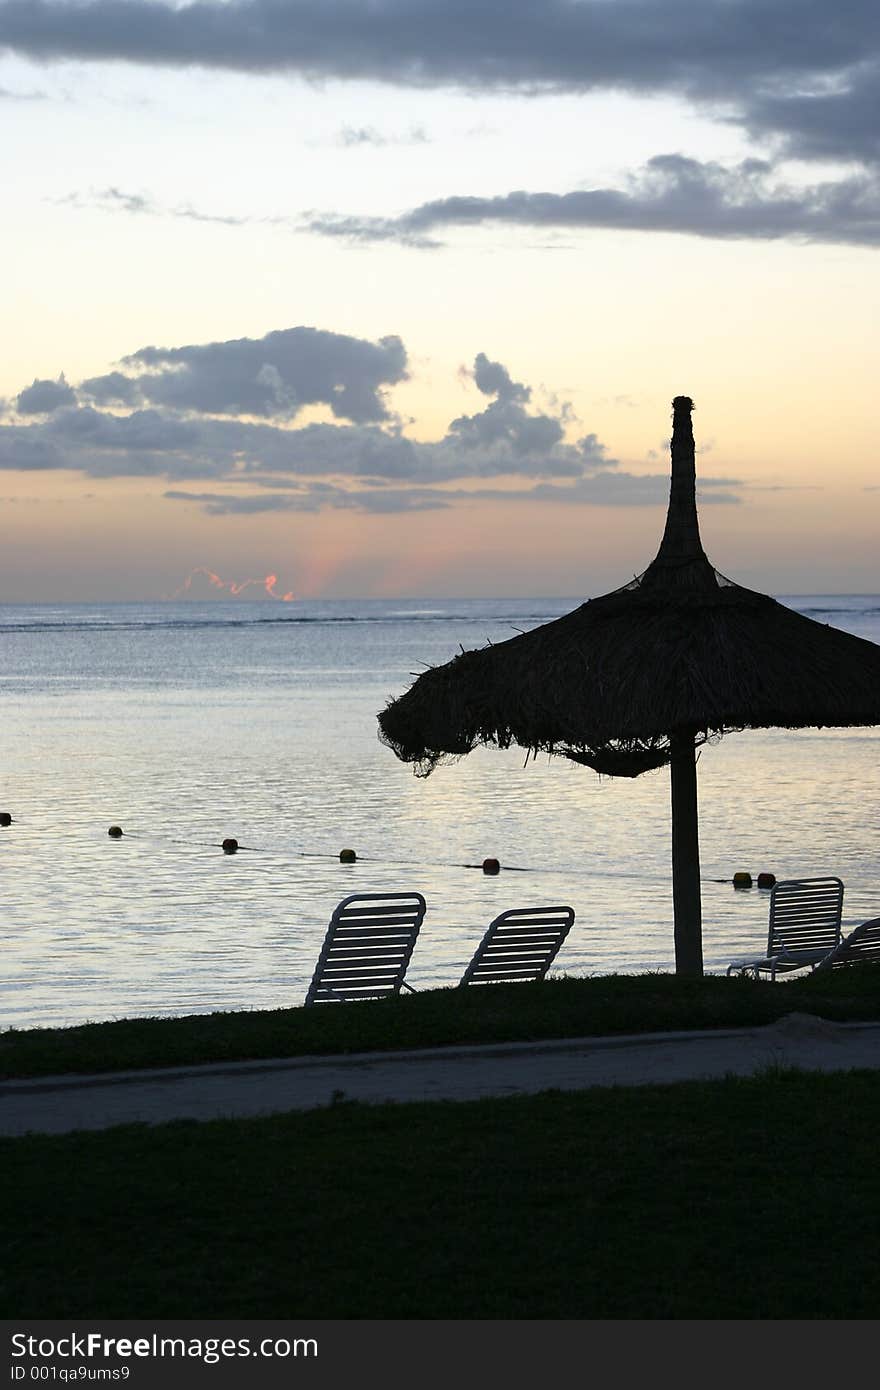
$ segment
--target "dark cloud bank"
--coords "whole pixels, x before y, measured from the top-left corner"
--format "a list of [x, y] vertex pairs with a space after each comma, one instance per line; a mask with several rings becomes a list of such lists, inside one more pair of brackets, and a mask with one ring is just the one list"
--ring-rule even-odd
[[396, 218], [359, 217], [339, 214], [314, 215], [305, 220], [308, 231], [365, 242], [388, 240], [425, 247], [438, 245], [434, 232], [452, 227], [499, 223], [549, 229], [593, 228], [690, 233], [714, 238], [772, 240], [791, 236], [802, 240], [873, 246], [880, 244], [880, 181], [868, 173], [796, 190], [776, 179], [771, 164], [750, 158], [732, 169], [675, 155], [655, 157], [624, 189], [585, 189], [564, 194], [518, 191], [495, 197], [453, 197], [427, 202]]
[[755, 134], [779, 136], [792, 154], [878, 157], [876, 87], [880, 49], [880, 9], [869, 0], [661, 0], [415, 0], [260, 0], [172, 5], [149, 0], [80, 0], [8, 0], [0, 5], [0, 48], [43, 61], [77, 59], [227, 70], [248, 73], [296, 73], [310, 78], [369, 79], [409, 86], [456, 86], [474, 90], [583, 92], [603, 89], [680, 93], [714, 108], [723, 104]]
[[876, 45], [880, 23], [869, 0], [747, 0], [537, 0], [370, 0], [245, 0], [172, 5], [151, 0], [79, 0], [8, 0], [0, 6], [0, 45], [38, 59], [122, 60], [153, 65], [199, 66], [245, 72], [298, 72], [312, 77], [363, 78], [421, 86], [458, 85], [588, 90], [598, 85], [684, 88], [708, 95], [739, 90], [746, 82], [823, 73], [860, 64]]
[[392, 241], [411, 248], [432, 249], [442, 245], [442, 233], [452, 228], [502, 224], [563, 232], [590, 229], [677, 233], [717, 239], [764, 241], [784, 239], [819, 243], [874, 247], [880, 244], [880, 176], [872, 169], [861, 169], [834, 180], [796, 185], [785, 179], [768, 160], [749, 158], [732, 167], [675, 154], [657, 155], [619, 188], [586, 188], [564, 193], [519, 190], [490, 197], [454, 196], [428, 201], [394, 218], [337, 213], [306, 213], [302, 219], [215, 215], [187, 207], [166, 207], [147, 197], [111, 188], [67, 195], [61, 202], [75, 206], [241, 227], [265, 223], [362, 244]]
[[322, 403], [330, 407], [334, 416], [361, 423], [388, 419], [389, 414], [383, 391], [406, 377], [406, 353], [400, 338], [389, 336], [376, 343], [306, 327], [273, 332], [259, 340], [245, 339], [176, 348], [145, 347], [121, 360], [129, 372], [116, 372], [84, 381], [79, 390], [100, 405], [132, 405], [145, 403], [177, 409], [224, 415], [292, 418], [306, 405]]
[[[401, 512], [448, 507], [476, 498], [630, 505], [661, 503], [668, 493], [668, 474], [638, 475], [623, 472], [593, 432], [568, 442], [569, 408], [537, 409], [529, 385], [515, 381], [503, 365], [479, 353], [469, 375], [487, 403], [481, 410], [452, 419], [443, 438], [427, 443], [410, 439], [388, 403], [387, 391], [407, 377], [407, 353], [400, 339], [391, 335], [374, 342], [301, 326], [251, 338], [172, 348], [144, 347], [122, 359], [117, 370], [70, 385], [64, 378], [36, 380], [7, 405], [6, 422], [0, 425], [0, 468], [30, 470], [71, 469], [96, 478], [140, 476], [213, 484], [211, 491], [168, 489], [168, 498], [196, 503], [213, 515], [340, 508], [377, 512]], [[735, 502], [735, 479], [702, 479], [706, 501]], [[302, 411], [317, 404], [329, 409], [336, 422], [293, 423]]]

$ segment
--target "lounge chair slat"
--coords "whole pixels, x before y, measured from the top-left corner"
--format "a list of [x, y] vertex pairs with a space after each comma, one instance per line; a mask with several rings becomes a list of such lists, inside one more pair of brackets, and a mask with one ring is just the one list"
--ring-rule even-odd
[[542, 945], [553, 942], [559, 939], [559, 928], [552, 931], [544, 930], [537, 932], [519, 930], [513, 933], [501, 932], [495, 934], [492, 940], [496, 943], [514, 948], [521, 945], [526, 946], [532, 943]]
[[787, 907], [776, 911], [774, 915], [774, 922], [777, 928], [789, 923], [819, 924], [834, 924], [837, 914], [837, 905], [819, 910], [811, 909], [806, 906], [795, 908]]
[[368, 971], [378, 972], [383, 971], [393, 974], [400, 967], [400, 957], [374, 956], [361, 960], [356, 958], [332, 959], [325, 962], [323, 970], [324, 976], [329, 978], [331, 974], [338, 978], [343, 976], [350, 977], [353, 972]]
[[495, 919], [501, 924], [495, 930], [503, 930], [520, 926], [526, 927], [534, 923], [540, 923], [564, 924], [568, 922], [568, 916], [569, 908], [564, 915], [548, 909], [537, 909], [533, 912], [527, 909], [510, 909]]
[[342, 934], [349, 933], [353, 934], [366, 931], [392, 931], [396, 928], [409, 928], [417, 918], [417, 914], [398, 915], [380, 918], [363, 916], [356, 919], [349, 919], [341, 920], [338, 924], [338, 931]]
[[834, 919], [839, 900], [839, 896], [831, 900], [817, 902], [804, 899], [795, 901], [789, 900], [782, 900], [774, 905], [774, 916], [778, 919], [785, 919], [790, 917], [810, 919], [815, 918]]
[[412, 929], [412, 924], [386, 928], [365, 927], [352, 930], [343, 928], [334, 934], [334, 939], [355, 946], [359, 943], [367, 943], [371, 940], [380, 941], [384, 940], [407, 939]]
[[[515, 947], [507, 947], [495, 945], [488, 948], [483, 952], [483, 960], [487, 959], [502, 961], [528, 958], [539, 961], [544, 959], [549, 951], [547, 946], [522, 945]], [[552, 945], [549, 949], [553, 949]]]
[[324, 980], [329, 987], [346, 988], [357, 986], [385, 985], [389, 987], [393, 986], [396, 970], [375, 970], [377, 971], [360, 970], [353, 972], [348, 972], [337, 975], [325, 974]]
[[769, 949], [773, 950], [778, 942], [788, 944], [798, 940], [808, 941], [813, 939], [821, 941], [828, 940], [834, 941], [840, 934], [836, 924], [827, 922], [800, 924], [792, 921], [775, 924], [773, 935], [769, 942]]
[[490, 976], [495, 976], [499, 977], [510, 974], [513, 970], [521, 970], [535, 978], [541, 978], [546, 966], [550, 963], [543, 960], [525, 960], [518, 958], [514, 960], [487, 960], [473, 970], [470, 975], [470, 980], [485, 979]]
[[331, 956], [324, 962], [324, 970], [325, 974], [332, 971], [338, 974], [350, 971], [357, 968], [379, 969], [383, 967], [395, 970], [400, 966], [400, 954], [393, 955], [373, 953], [365, 956]]
[[486, 972], [475, 971], [469, 978], [469, 984], [486, 983], [497, 983], [528, 981], [537, 983], [540, 977], [533, 968], [522, 967], [518, 969]]
[[797, 903], [784, 903], [777, 905], [774, 915], [776, 921], [797, 920], [811, 921], [815, 920], [824, 921], [833, 921], [836, 915], [837, 901], [822, 904], [810, 903], [804, 901]]
[[364, 893], [349, 895], [335, 910], [340, 916], [385, 909], [399, 912], [408, 904], [415, 909], [420, 908], [421, 893]]
[[414, 908], [402, 908], [398, 907], [394, 909], [364, 911], [353, 914], [348, 913], [338, 919], [340, 925], [356, 927], [362, 925], [368, 925], [372, 922], [379, 923], [410, 922], [417, 919], [419, 912]]
[[508, 940], [513, 942], [532, 939], [539, 940], [554, 939], [559, 936], [560, 931], [564, 932], [568, 928], [568, 923], [554, 923], [534, 928], [530, 927], [518, 926], [509, 930], [500, 930], [495, 934], [498, 940]]

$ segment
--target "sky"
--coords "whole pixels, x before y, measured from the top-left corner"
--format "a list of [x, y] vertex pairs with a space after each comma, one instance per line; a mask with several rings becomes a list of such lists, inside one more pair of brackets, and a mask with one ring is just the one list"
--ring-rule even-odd
[[693, 397], [703, 544], [719, 571], [773, 594], [880, 591], [876, 325], [880, 320], [880, 9], [874, 0], [392, 0], [0, 0], [0, 158], [5, 192], [0, 357], [0, 603], [228, 597], [592, 596], [631, 581], [657, 552], [668, 492], [670, 400]]

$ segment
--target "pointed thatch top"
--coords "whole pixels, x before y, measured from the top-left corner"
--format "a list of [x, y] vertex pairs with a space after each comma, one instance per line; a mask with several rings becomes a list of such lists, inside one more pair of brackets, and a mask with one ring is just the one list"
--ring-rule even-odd
[[706, 557], [700, 538], [696, 504], [695, 446], [691, 418], [694, 405], [690, 397], [678, 396], [673, 399], [673, 430], [671, 444], [671, 487], [665, 528], [657, 556], [641, 577], [641, 586], [658, 586], [694, 589], [717, 586], [714, 570]]
[[700, 543], [695, 500], [694, 444], [689, 396], [673, 401], [672, 482], [665, 530], [657, 556], [638, 579], [559, 618], [499, 644], [467, 652], [423, 674], [379, 715], [380, 738], [424, 775], [446, 757], [462, 756], [479, 744], [518, 745], [567, 757], [610, 775], [633, 776], [668, 761], [671, 734], [684, 730], [697, 739], [741, 728], [880, 725], [880, 646], [811, 620], [768, 597], [726, 580], [713, 569]]

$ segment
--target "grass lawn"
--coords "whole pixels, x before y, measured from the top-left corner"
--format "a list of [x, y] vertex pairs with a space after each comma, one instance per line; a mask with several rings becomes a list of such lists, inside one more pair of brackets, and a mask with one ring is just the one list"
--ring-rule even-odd
[[[0, 1315], [7, 1318], [680, 1319], [869, 1319], [880, 1309], [880, 1164], [880, 1071], [816, 1074], [770, 1070], [760, 1077], [453, 1103], [367, 1106], [344, 1102], [318, 1110], [249, 1120], [126, 1126], [102, 1132], [0, 1139], [7, 1200], [2, 1206], [5, 1257], [0, 1273]], [[880, 968], [870, 965], [773, 984], [714, 976], [692, 982], [661, 975], [561, 979], [538, 984], [442, 990], [363, 1004], [117, 1022], [0, 1034], [0, 1074], [14, 1077], [249, 1058], [763, 1024], [796, 1010], [838, 1020], [880, 1020]]]
[[837, 1020], [880, 1020], [880, 966], [862, 965], [777, 983], [713, 976], [687, 981], [666, 973], [553, 979], [541, 983], [442, 989], [347, 1005], [220, 1013], [169, 1019], [122, 1020], [61, 1029], [6, 1030], [0, 1033], [0, 1078], [319, 1054], [706, 1028], [745, 1027], [769, 1023], [795, 1010]]
[[370, 1107], [345, 1102], [322, 1110], [246, 1121], [218, 1121], [0, 1140], [6, 1193], [0, 1302], [5, 1318], [209, 1318], [868, 1319], [880, 1309], [880, 1167], [877, 1162], [880, 1073], [811, 1074], [772, 1071], [755, 1078], [481, 1101]]

